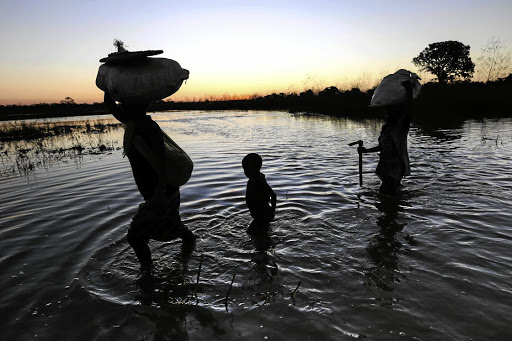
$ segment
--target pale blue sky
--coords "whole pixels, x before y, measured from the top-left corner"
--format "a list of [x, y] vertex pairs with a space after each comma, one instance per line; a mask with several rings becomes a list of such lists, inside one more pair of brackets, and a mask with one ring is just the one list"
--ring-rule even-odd
[[239, 95], [300, 90], [313, 86], [349, 86], [353, 84], [374, 82], [401, 67], [416, 71], [410, 61], [430, 43], [455, 39], [471, 47], [471, 55], [475, 63], [483, 45], [494, 35], [512, 47], [512, 1], [321, 1], [30, 1], [3, 0], [0, 5], [0, 104], [57, 102], [69, 95], [79, 102], [101, 101], [102, 92], [95, 87], [96, 72], [100, 64], [98, 60], [114, 51], [113, 38], [124, 40], [130, 50], [163, 49], [165, 57], [173, 59], [190, 71], [190, 79], [172, 98], [176, 100], [233, 94]]

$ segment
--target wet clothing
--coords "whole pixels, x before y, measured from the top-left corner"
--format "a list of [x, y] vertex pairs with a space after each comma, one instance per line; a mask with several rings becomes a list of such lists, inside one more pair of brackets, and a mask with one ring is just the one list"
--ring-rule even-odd
[[274, 219], [275, 213], [275, 208], [270, 205], [271, 197], [275, 194], [266, 181], [264, 174], [259, 173], [258, 175], [249, 179], [247, 183], [246, 194], [246, 203], [253, 218], [257, 223], [269, 223]]
[[158, 185], [158, 174], [150, 164], [144, 155], [134, 146], [133, 141], [135, 135], [142, 138], [147, 144], [153, 148], [158, 149], [157, 153], [164, 156], [164, 143], [160, 127], [147, 115], [142, 118], [138, 119], [136, 123], [132, 121], [126, 123], [123, 145], [125, 154], [127, 155], [130, 162], [134, 178], [139, 191], [146, 201], [151, 199]]
[[166, 191], [164, 196], [165, 204], [162, 211], [155, 207], [152, 200], [146, 201], [140, 204], [130, 226], [129, 232], [137, 236], [146, 240], [146, 243], [150, 239], [161, 241], [169, 241], [182, 236], [187, 229], [182, 222], [179, 214], [180, 198], [179, 190], [172, 192]]
[[149, 240], [169, 241], [179, 237], [186, 241], [191, 241], [195, 238], [182, 222], [179, 214], [180, 198], [179, 189], [169, 185], [163, 186], [159, 178], [159, 172], [149, 163], [149, 157], [138, 150], [137, 145], [134, 141], [140, 139], [153, 150], [155, 159], [165, 160], [165, 145], [160, 127], [144, 112], [131, 113], [120, 109], [110, 100], [108, 104], [114, 116], [126, 125], [123, 143], [124, 151], [129, 160], [137, 187], [145, 201], [141, 203], [130, 225], [127, 237], [129, 243], [133, 248], [143, 269], [149, 269], [152, 265], [151, 254], [148, 244]]
[[390, 109], [387, 119], [382, 128], [378, 141], [379, 141], [380, 157], [376, 172], [383, 183], [382, 189], [389, 191], [395, 191], [400, 184], [402, 178], [406, 175], [410, 175], [410, 168], [407, 147], [407, 138], [410, 122], [410, 113], [407, 107]]
[[179, 190], [171, 191], [167, 190], [163, 196], [165, 203], [162, 209], [158, 209], [152, 200], [148, 200], [140, 204], [138, 210], [133, 218], [128, 231], [127, 239], [129, 243], [133, 248], [142, 266], [147, 267], [152, 265], [151, 254], [148, 245], [150, 239], [161, 241], [170, 241], [177, 238], [190, 239], [192, 234], [182, 222], [179, 214], [180, 198]]

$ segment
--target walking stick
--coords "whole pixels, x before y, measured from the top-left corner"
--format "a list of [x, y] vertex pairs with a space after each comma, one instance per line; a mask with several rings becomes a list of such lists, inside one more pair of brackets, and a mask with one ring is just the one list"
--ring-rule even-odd
[[[362, 154], [358, 149], [359, 157], [359, 185], [362, 186]], [[352, 145], [358, 144], [358, 147], [362, 147], [363, 145], [363, 141], [361, 140], [360, 140], [347, 144], [350, 146], [354, 146]]]

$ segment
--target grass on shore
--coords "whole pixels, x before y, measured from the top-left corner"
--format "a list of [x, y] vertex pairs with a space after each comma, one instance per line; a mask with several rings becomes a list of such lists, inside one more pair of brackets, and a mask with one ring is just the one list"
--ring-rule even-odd
[[84, 155], [104, 154], [120, 148], [116, 139], [110, 140], [109, 133], [121, 127], [121, 123], [111, 123], [107, 120], [52, 123], [47, 121], [40, 122], [36, 121], [8, 122], [0, 123], [0, 176], [28, 175], [39, 168], [47, 169], [54, 165], [62, 162], [66, 163], [72, 160], [76, 163], [81, 163]]
[[22, 121], [6, 122], [0, 123], [0, 142], [25, 140], [26, 141], [41, 138], [55, 136], [68, 135], [74, 132], [79, 131], [89, 133], [96, 132], [101, 133], [113, 127], [121, 126], [121, 123], [105, 123], [100, 120], [93, 121], [89, 120], [73, 124], [52, 123], [46, 120], [41, 122], [35, 121]]

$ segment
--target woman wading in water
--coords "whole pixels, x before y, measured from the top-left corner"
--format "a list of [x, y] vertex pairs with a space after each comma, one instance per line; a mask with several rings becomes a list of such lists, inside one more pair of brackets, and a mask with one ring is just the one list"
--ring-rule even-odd
[[[152, 257], [148, 244], [149, 240], [168, 241], [178, 238], [182, 239], [184, 243], [193, 244], [196, 236], [182, 223], [179, 212], [180, 200], [179, 188], [167, 184], [165, 174], [168, 166], [166, 162], [163, 137], [159, 126], [146, 114], [147, 104], [143, 103], [118, 106], [107, 90], [104, 97], [105, 103], [115, 118], [126, 125], [124, 140], [124, 149], [131, 165], [133, 175], [138, 188], [145, 201], [139, 207], [131, 223], [128, 231], [127, 240], [134, 250], [141, 266], [142, 274], [150, 274], [153, 267]], [[136, 138], [141, 139], [151, 150], [153, 156], [141, 153], [132, 141]], [[152, 157], [156, 162], [150, 162]]]
[[163, 50], [153, 50], [129, 52], [124, 47], [122, 41], [116, 39], [113, 44], [118, 50], [99, 60], [103, 63], [99, 69], [95, 85], [105, 92], [103, 101], [113, 116], [125, 125], [123, 144], [124, 152], [129, 160], [136, 185], [144, 200], [133, 218], [128, 231], [127, 238], [139, 261], [143, 275], [151, 274], [153, 263], [148, 240], [169, 241], [180, 237], [189, 250], [196, 237], [181, 221], [179, 210], [180, 202], [180, 186], [186, 183], [190, 177], [193, 167], [193, 163], [186, 153], [165, 134], [146, 112], [150, 103], [172, 95], [179, 89], [183, 81], [188, 79], [189, 72], [181, 67], [176, 61], [164, 58], [147, 58], [151, 56], [161, 54]]
[[410, 168], [407, 147], [407, 139], [412, 113], [414, 82], [409, 80], [401, 83], [405, 90], [406, 94], [406, 98], [404, 102], [384, 107], [386, 114], [385, 121], [378, 139], [378, 145], [372, 148], [359, 147], [357, 152], [362, 153], [380, 152], [379, 162], [375, 172], [382, 181], [379, 191], [384, 194], [394, 194], [398, 190], [403, 177], [410, 174]]

